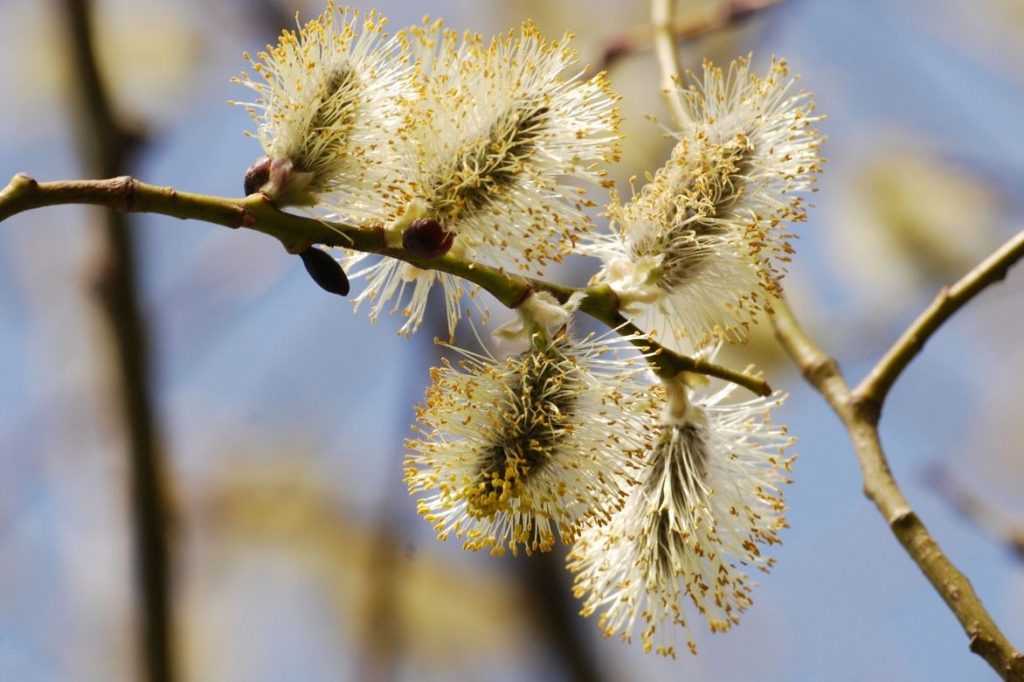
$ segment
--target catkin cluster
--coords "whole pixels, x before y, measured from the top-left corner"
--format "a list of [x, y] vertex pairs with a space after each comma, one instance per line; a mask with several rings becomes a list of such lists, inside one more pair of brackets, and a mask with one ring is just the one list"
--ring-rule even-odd
[[[236, 79], [257, 94], [248, 104], [265, 156], [246, 173], [246, 188], [278, 203], [384, 232], [387, 243], [423, 264], [444, 255], [531, 275], [572, 253], [599, 258], [602, 265], [593, 282], [607, 284], [617, 295], [621, 311], [647, 336], [677, 351], [713, 356], [722, 343], [741, 341], [758, 311], [769, 309], [790, 258], [789, 227], [806, 216], [800, 193], [812, 189], [820, 167], [818, 121], [808, 94], [794, 93], [785, 62], [775, 59], [761, 76], [742, 58], [723, 71], [706, 63], [701, 77], [679, 91], [688, 116], [667, 162], [627, 201], [613, 192], [605, 211], [611, 230], [597, 231], [587, 184], [610, 186], [604, 169], [620, 155], [618, 100], [604, 74], [584, 79], [569, 37], [547, 41], [531, 23], [489, 40], [430, 21], [387, 36], [384, 18], [329, 5], [324, 13], [249, 60], [256, 75]], [[548, 552], [558, 541], [571, 546], [567, 562], [585, 617], [595, 613], [602, 632], [629, 639], [638, 633], [644, 649], [673, 657], [681, 637], [697, 652], [687, 629], [693, 611], [702, 615], [713, 632], [728, 630], [751, 603], [751, 567], [767, 572], [774, 560], [763, 553], [786, 525], [782, 486], [789, 482], [791, 436], [769, 419], [784, 395], [737, 400], [732, 385], [714, 389], [691, 375], [655, 376], [637, 342], [642, 336], [575, 334], [572, 321], [579, 299], [560, 303], [548, 294], [532, 293], [517, 308], [519, 322], [498, 331], [521, 348], [505, 358], [458, 348], [459, 360], [434, 369], [403, 472], [420, 512], [443, 540], [454, 535], [470, 550]], [[339, 264], [366, 283], [354, 303], [369, 305], [371, 320], [390, 306], [408, 316], [401, 333], [412, 334], [421, 324], [433, 284], [442, 286], [450, 334], [462, 316], [463, 281], [451, 275], [353, 251], [340, 254]]]

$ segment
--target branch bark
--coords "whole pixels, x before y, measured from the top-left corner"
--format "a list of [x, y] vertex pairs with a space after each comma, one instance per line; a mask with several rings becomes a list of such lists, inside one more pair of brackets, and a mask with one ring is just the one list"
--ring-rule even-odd
[[964, 574], [960, 572], [936, 542], [904, 496], [893, 475], [881, 443], [877, 426], [878, 413], [871, 401], [851, 391], [835, 360], [819, 347], [800, 326], [785, 300], [774, 304], [773, 324], [780, 343], [802, 372], [806, 380], [821, 393], [845, 426], [861, 468], [865, 495], [873, 502], [900, 543], [959, 621], [969, 639], [969, 649], [981, 657], [1005, 680], [1024, 682], [1024, 655], [1014, 647], [997, 626]]
[[93, 204], [124, 211], [156, 213], [184, 219], [195, 219], [232, 228], [245, 227], [276, 237], [290, 253], [297, 253], [314, 244], [346, 248], [393, 257], [421, 268], [449, 273], [479, 285], [508, 307], [515, 308], [533, 291], [546, 291], [563, 303], [576, 293], [583, 293], [580, 310], [626, 336], [631, 336], [635, 345], [652, 353], [650, 361], [655, 371], [663, 376], [673, 376], [683, 371], [695, 372], [738, 384], [759, 395], [771, 395], [772, 389], [764, 379], [727, 368], [704, 360], [675, 353], [645, 336], [621, 314], [616, 294], [606, 285], [595, 285], [582, 290], [538, 279], [520, 276], [492, 267], [448, 255], [431, 259], [418, 257], [401, 248], [389, 247], [384, 230], [364, 228], [299, 216], [279, 210], [263, 195], [255, 194], [239, 199], [180, 192], [172, 188], [147, 184], [130, 177], [121, 177], [104, 180], [83, 180], [40, 183], [20, 173], [0, 192], [0, 221], [27, 210], [62, 204]]

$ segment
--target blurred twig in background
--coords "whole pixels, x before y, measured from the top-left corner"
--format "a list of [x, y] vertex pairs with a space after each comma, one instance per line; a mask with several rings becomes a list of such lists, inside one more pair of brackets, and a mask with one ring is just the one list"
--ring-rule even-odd
[[959, 481], [943, 465], [937, 465], [926, 472], [926, 480], [942, 498], [948, 502], [959, 515], [1004, 545], [1019, 561], [1024, 561], [1024, 523], [1016, 522], [1010, 515], [987, 502], [981, 497], [971, 492], [964, 484]]
[[294, 26], [296, 19], [295, 11], [285, 7], [293, 3], [287, 3], [280, 0], [251, 0], [247, 5], [250, 15], [268, 37], [275, 37], [282, 31]]
[[[117, 372], [117, 401], [130, 452], [130, 503], [132, 508], [145, 673], [150, 682], [170, 682], [176, 679], [170, 594], [170, 560], [167, 533], [168, 514], [159, 441], [151, 402], [146, 325], [138, 301], [135, 247], [129, 218], [124, 214], [105, 209], [102, 228], [97, 234], [103, 245], [93, 284], [113, 346]], [[68, 38], [71, 80], [75, 89], [77, 136], [85, 173], [108, 178], [127, 172], [144, 139], [142, 134], [119, 123], [97, 62], [93, 41], [92, 4], [86, 0], [60, 0]]]
[[[593, 72], [610, 70], [622, 59], [653, 49], [657, 41], [652, 41], [652, 34], [660, 29], [665, 44], [672, 45], [693, 41], [717, 32], [738, 27], [757, 15], [781, 4], [783, 0], [724, 0], [708, 10], [690, 17], [683, 18], [667, 17], [667, 21], [660, 22], [656, 16], [652, 25], [636, 26], [608, 40]], [[658, 0], [659, 4], [669, 5]]]
[[[397, 540], [402, 535], [395, 519], [398, 505], [393, 487], [395, 481], [388, 479], [376, 505], [376, 526], [366, 568], [369, 584], [362, 621], [366, 630], [364, 636], [366, 645], [361, 652], [360, 679], [372, 682], [387, 682], [398, 678], [398, 666], [405, 648], [397, 582], [401, 579], [402, 563], [406, 560]], [[437, 347], [430, 339], [443, 337], [448, 332], [445, 315], [438, 313], [444, 308], [434, 308], [435, 313], [426, 317], [424, 332], [410, 339], [419, 358], [432, 364], [437, 355]], [[383, 455], [394, 458], [395, 469], [402, 465], [408, 414], [399, 410], [400, 417], [396, 426], [394, 447], [385, 447]], [[405, 378], [406, 390], [402, 391], [403, 395], [421, 394], [428, 367], [423, 367], [423, 371], [411, 373]], [[397, 494], [404, 496], [404, 489]]]
[[530, 595], [529, 609], [536, 624], [540, 629], [540, 636], [559, 657], [565, 667], [566, 679], [576, 682], [600, 682], [607, 678], [600, 669], [596, 653], [581, 629], [581, 623], [586, 623], [579, 616], [579, 605], [572, 594], [565, 569], [563, 553], [551, 550], [521, 559], [521, 573], [524, 593]]
[[375, 526], [366, 569], [369, 583], [366, 598], [366, 605], [362, 620], [365, 630], [365, 645], [360, 651], [360, 679], [370, 682], [385, 682], [397, 678], [398, 661], [403, 648], [401, 621], [398, 611], [396, 583], [399, 578], [399, 565], [403, 560], [396, 539], [400, 535], [391, 519], [391, 495], [383, 495]]

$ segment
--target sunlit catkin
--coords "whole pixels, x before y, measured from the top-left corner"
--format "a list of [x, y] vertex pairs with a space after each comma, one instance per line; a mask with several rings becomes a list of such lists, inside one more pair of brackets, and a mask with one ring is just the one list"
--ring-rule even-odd
[[[619, 157], [619, 117], [617, 101], [603, 73], [585, 81], [571, 71], [577, 60], [569, 34], [556, 41], [546, 40], [530, 22], [487, 43], [477, 34], [458, 34], [430, 21], [399, 34], [413, 56], [416, 90], [405, 102], [405, 120], [392, 145], [401, 170], [383, 186], [391, 209], [384, 222], [394, 234], [408, 229], [415, 221], [436, 221], [453, 240], [453, 254], [507, 269], [541, 274], [545, 266], [564, 257], [593, 225], [585, 210], [592, 205], [576, 181], [602, 182], [605, 164]], [[372, 300], [371, 316], [375, 318], [391, 299], [401, 300], [402, 284], [414, 285], [410, 301], [396, 305], [410, 318], [402, 333], [414, 332], [423, 316], [428, 288], [438, 279], [446, 287], [450, 322], [458, 319], [455, 278], [411, 269], [391, 260], [384, 260], [361, 273], [367, 278], [367, 288], [356, 301]]]
[[256, 102], [241, 102], [258, 126], [255, 134], [267, 157], [267, 180], [255, 189], [263, 192], [280, 205], [314, 205], [330, 193], [335, 204], [345, 205], [345, 216], [372, 215], [378, 211], [376, 182], [385, 173], [389, 157], [382, 151], [400, 121], [399, 101], [408, 85], [408, 67], [396, 39], [383, 38], [384, 18], [372, 11], [363, 18], [358, 12], [329, 3], [325, 12], [296, 31], [284, 30], [276, 43], [249, 60], [259, 79], [243, 74], [234, 81], [256, 92]]
[[615, 196], [607, 211], [614, 224], [613, 235], [592, 241], [581, 250], [601, 258], [606, 263], [600, 277], [619, 293], [632, 320], [674, 349], [684, 350], [716, 338], [735, 341], [745, 337], [746, 328], [759, 310], [770, 308], [791, 255], [789, 224], [806, 220], [805, 206], [797, 193], [811, 190], [822, 164], [819, 154], [823, 136], [813, 127], [818, 120], [809, 95], [792, 93], [793, 82], [784, 61], [774, 60], [763, 78], [750, 72], [748, 59], [739, 59], [725, 72], [706, 63], [702, 81], [680, 92], [693, 124], [677, 132], [678, 141], [668, 161], [628, 203], [621, 204]]
[[604, 524], [622, 503], [644, 445], [634, 379], [645, 363], [635, 355], [618, 357], [623, 350], [619, 342], [590, 338], [576, 342], [564, 328], [549, 339], [543, 331], [534, 332], [528, 350], [501, 360], [464, 351], [460, 369], [447, 363], [432, 372], [433, 382], [418, 413], [422, 438], [410, 440], [404, 475], [411, 494], [423, 494], [417, 508], [443, 540], [452, 534], [463, 539], [467, 550], [489, 549], [493, 553], [550, 550], [558, 536], [569, 543], [587, 526]]
[[628, 501], [607, 525], [586, 529], [571, 551], [567, 567], [575, 574], [574, 593], [583, 600], [582, 615], [598, 614], [598, 625], [607, 636], [620, 636], [628, 642], [637, 630], [644, 649], [674, 658], [680, 635], [686, 635], [688, 648], [696, 654], [696, 646], [687, 633], [689, 612], [702, 615], [713, 633], [728, 630], [751, 603], [751, 583], [746, 568], [768, 571], [774, 560], [765, 556], [761, 547], [780, 543], [778, 532], [787, 526], [782, 491], [793, 461], [781, 454], [793, 442], [786, 429], [769, 423], [769, 412], [784, 400], [781, 394], [739, 403], [727, 402], [732, 386], [710, 395], [692, 397], [683, 383], [673, 380], [654, 392], [648, 426], [654, 445], [646, 456], [645, 467]]

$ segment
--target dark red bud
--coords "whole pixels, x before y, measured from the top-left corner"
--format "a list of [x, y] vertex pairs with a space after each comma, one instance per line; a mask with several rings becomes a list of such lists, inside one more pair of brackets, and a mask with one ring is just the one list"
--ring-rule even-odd
[[262, 187], [269, 181], [271, 162], [269, 158], [265, 156], [258, 159], [246, 170], [244, 178], [244, 191], [246, 196], [259, 192]]
[[324, 290], [344, 297], [349, 293], [350, 287], [349, 281], [344, 271], [337, 261], [324, 251], [315, 247], [311, 247], [306, 249], [299, 254], [307, 271], [313, 280]]
[[404, 249], [417, 256], [424, 258], [437, 258], [446, 254], [451, 248], [454, 242], [455, 234], [444, 229], [438, 221], [433, 219], [420, 219], [413, 222], [403, 233], [403, 245]]
[[628, 37], [624, 36], [620, 36], [607, 45], [602, 56], [598, 70], [607, 70], [613, 65], [623, 58], [627, 56], [635, 50], [635, 46], [632, 40]]
[[776, 3], [769, 0], [733, 0], [731, 4], [727, 3], [727, 7], [725, 11], [727, 20], [737, 24], [742, 23], [765, 10], [771, 10]]

